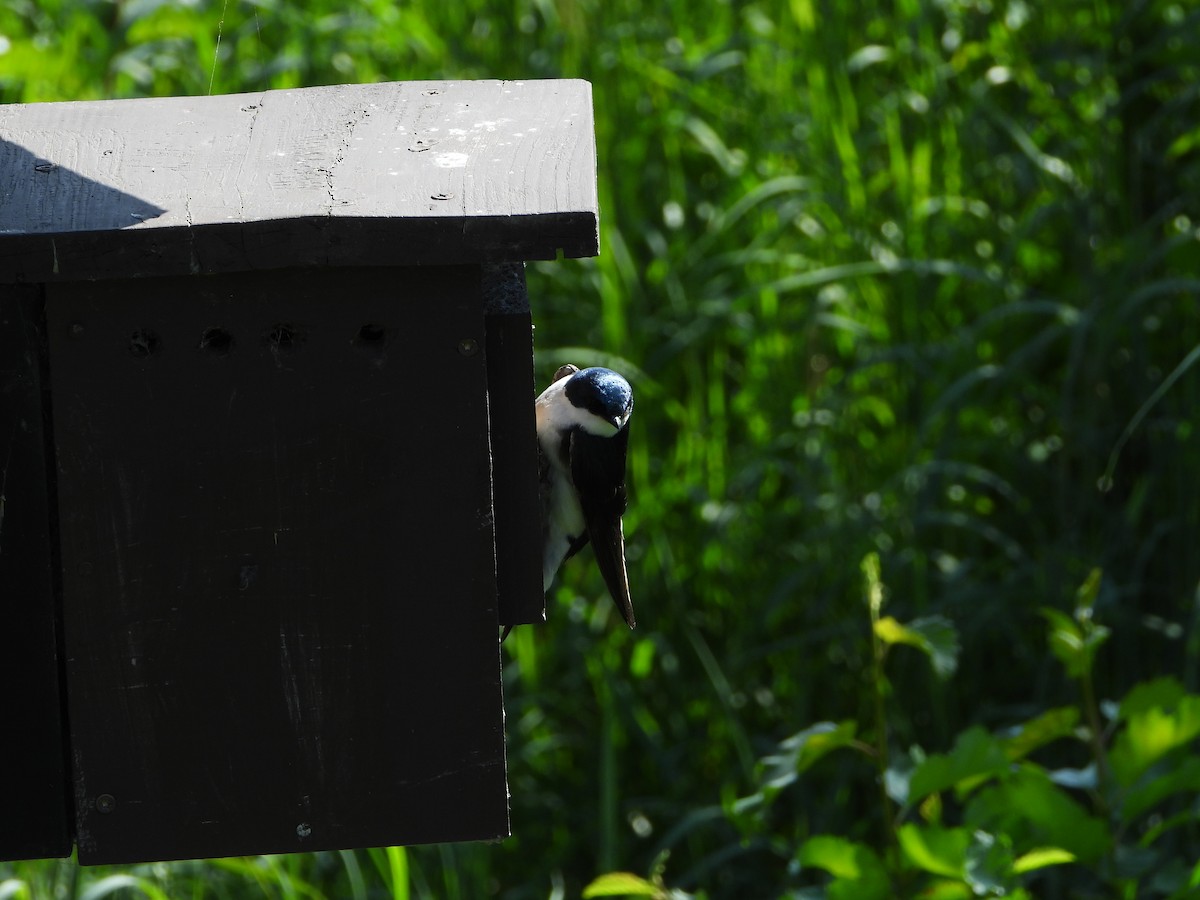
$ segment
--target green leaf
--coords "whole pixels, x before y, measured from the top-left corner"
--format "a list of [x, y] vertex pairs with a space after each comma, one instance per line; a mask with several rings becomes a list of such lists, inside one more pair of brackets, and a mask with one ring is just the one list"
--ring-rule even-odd
[[978, 830], [973, 833], [966, 855], [965, 879], [977, 895], [1004, 895], [1012, 884], [1011, 875], [1013, 860], [1011, 841], [1006, 835], [994, 835]]
[[900, 827], [897, 836], [902, 851], [910, 863], [923, 870], [935, 874], [961, 879], [965, 878], [967, 849], [971, 841], [971, 833], [965, 828], [948, 829], [937, 826], [921, 826], [911, 822]]
[[1194, 898], [1196, 889], [1200, 887], [1200, 862], [1198, 862], [1192, 867], [1183, 887], [1168, 900], [1185, 900], [1185, 898]]
[[1039, 847], [1022, 854], [1014, 862], [1012, 868], [1014, 874], [1023, 874], [1050, 866], [1074, 862], [1077, 858], [1067, 850], [1057, 847]]
[[892, 617], [885, 617], [877, 621], [874, 626], [875, 634], [880, 640], [889, 645], [904, 644], [915, 647], [929, 656], [936, 674], [943, 680], [953, 674], [956, 668], [959, 647], [957, 631], [951, 622], [943, 616], [936, 615], [916, 619], [904, 625]]
[[1071, 853], [1084, 864], [1094, 863], [1107, 852], [1111, 837], [1106, 823], [1089, 815], [1066, 791], [1056, 786], [1040, 768], [1026, 765], [1002, 782], [984, 788], [972, 800], [964, 812], [964, 820], [967, 825], [993, 833], [1007, 833], [1017, 849], [1047, 846], [1060, 847]]
[[635, 644], [630, 659], [629, 666], [631, 675], [635, 678], [642, 679], [648, 676], [652, 669], [656, 646], [651, 639], [646, 638], [639, 641]]
[[1122, 821], [1132, 823], [1140, 816], [1171, 796], [1182, 793], [1200, 793], [1200, 756], [1187, 756], [1176, 766], [1143, 784], [1130, 788], [1119, 811]]
[[883, 867], [871, 849], [838, 836], [826, 835], [819, 835], [806, 840], [795, 856], [801, 865], [819, 868], [838, 878], [855, 879], [860, 878], [873, 869]]
[[115, 874], [106, 877], [92, 884], [80, 894], [79, 900], [100, 900], [127, 889], [139, 891], [151, 900], [167, 900], [167, 895], [152, 882], [146, 879], [126, 874]]
[[1061, 611], [1050, 608], [1042, 608], [1040, 612], [1050, 625], [1049, 640], [1050, 649], [1063, 664], [1072, 678], [1080, 678], [1090, 672], [1094, 655], [1110, 634], [1107, 628], [1087, 622], [1084, 626]]
[[392, 900], [409, 900], [410, 896], [409, 862], [407, 848], [393, 845], [385, 848], [384, 856], [387, 863], [387, 873], [390, 880]]
[[1096, 766], [1093, 762], [1081, 769], [1076, 769], [1068, 767], [1046, 770], [1046, 774], [1057, 787], [1088, 791], [1096, 789], [1098, 782]]
[[769, 790], [779, 790], [794, 781], [797, 775], [808, 769], [820, 759], [832, 751], [853, 744], [856, 731], [856, 722], [848, 720], [840, 723], [826, 722], [817, 723], [779, 743], [779, 752], [762, 760], [764, 768], [763, 787]]
[[725, 143], [719, 133], [703, 120], [695, 116], [688, 116], [683, 123], [702, 150], [708, 154], [730, 176], [738, 176], [745, 164], [745, 153], [738, 149], [730, 149]]
[[836, 836], [828, 835], [817, 835], [805, 841], [796, 854], [796, 859], [801, 865], [821, 869], [833, 876], [834, 880], [828, 887], [827, 893], [830, 898], [861, 898], [865, 900], [884, 900], [892, 895], [886, 872], [880, 860], [870, 848]]
[[1084, 582], [1076, 592], [1076, 617], [1081, 620], [1090, 618], [1102, 581], [1102, 570], [1098, 568], [1093, 568]]
[[924, 760], [924, 754], [919, 754], [919, 760], [914, 760], [911, 754], [896, 754], [891, 757], [892, 763], [883, 775], [883, 783], [888, 796], [899, 805], [906, 806], [908, 801], [911, 777], [919, 762]]
[[1127, 717], [1125, 729], [1120, 733], [1110, 755], [1110, 760], [1114, 774], [1121, 785], [1129, 786], [1148, 768], [1176, 748], [1188, 743], [1200, 735], [1200, 696], [1188, 695], [1178, 701], [1173, 710], [1157, 706], [1141, 709]]
[[977, 725], [959, 734], [952, 752], [946, 755], [934, 754], [929, 756], [919, 765], [909, 781], [909, 803], [914, 803], [931, 793], [955, 787], [963, 793], [971, 791], [980, 781], [1007, 773], [1010, 767], [1009, 759], [1003, 746], [985, 730]]
[[1019, 761], [1035, 750], [1058, 739], [1072, 735], [1080, 717], [1079, 709], [1073, 707], [1062, 707], [1049, 710], [1020, 726], [1004, 740], [1005, 751], [1010, 760]]
[[1193, 829], [1198, 818], [1194, 808], [1188, 808], [1161, 820], [1155, 818], [1153, 825], [1145, 830], [1139, 837], [1139, 845], [1144, 848], [1152, 849], [1154, 844], [1165, 834], [1177, 828]]
[[1190, 859], [1186, 862], [1177, 856], [1164, 860], [1142, 884], [1145, 894], [1160, 897], [1166, 896], [1171, 900], [1196, 900], [1197, 894], [1195, 888], [1200, 885], [1195, 879], [1196, 874], [1200, 869], [1200, 863], [1192, 863]]
[[1084, 643], [1082, 634], [1078, 624], [1070, 617], [1058, 610], [1044, 607], [1040, 612], [1050, 625], [1048, 641], [1051, 650], [1064, 666], [1071, 677], [1079, 677], [1084, 671], [1081, 665]]
[[796, 768], [799, 773], [809, 768], [819, 759], [833, 750], [848, 746], [853, 743], [857, 727], [854, 721], [849, 720], [839, 723], [821, 723], [801, 732], [784, 742], [785, 748], [796, 753]]
[[892, 48], [876, 44], [870, 44], [860, 48], [850, 55], [845, 64], [848, 71], [856, 72], [874, 64], [890, 60], [894, 54]]
[[1179, 135], [1167, 148], [1166, 155], [1169, 158], [1178, 158], [1200, 147], [1200, 127]]
[[918, 811], [921, 817], [926, 823], [935, 824], [940, 824], [943, 811], [943, 806], [940, 793], [933, 793], [926, 797], [918, 807]]
[[1113, 869], [1115, 875], [1121, 879], [1140, 880], [1149, 876], [1154, 872], [1162, 861], [1159, 853], [1152, 848], [1131, 843], [1122, 842], [1116, 846], [1113, 856], [1114, 860]]
[[973, 900], [975, 894], [966, 883], [960, 880], [937, 880], [921, 891], [920, 896], [921, 900]]
[[597, 877], [583, 889], [582, 896], [585, 900], [596, 897], [617, 897], [621, 896], [660, 897], [664, 896], [663, 890], [648, 880], [629, 872], [612, 872]]
[[884, 602], [884, 591], [881, 578], [881, 570], [879, 556], [876, 552], [866, 554], [859, 565], [863, 576], [864, 589], [872, 619], [877, 619]]
[[1175, 678], [1167, 676], [1147, 682], [1140, 683], [1130, 690], [1121, 703], [1119, 714], [1122, 719], [1127, 719], [1134, 715], [1154, 708], [1173, 709], [1187, 694], [1183, 687]]

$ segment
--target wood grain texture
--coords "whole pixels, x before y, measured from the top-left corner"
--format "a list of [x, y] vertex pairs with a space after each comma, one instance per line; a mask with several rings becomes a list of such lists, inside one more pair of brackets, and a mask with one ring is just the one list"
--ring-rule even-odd
[[236, 95], [0, 106], [0, 282], [41, 281], [206, 273], [292, 266], [477, 263], [594, 255], [598, 252], [594, 133], [590, 84], [579, 80], [416, 82], [335, 86]]
[[39, 286], [0, 286], [0, 636], [0, 733], [0, 791], [4, 812], [0, 813], [0, 860], [68, 856], [71, 849], [65, 739], [62, 725], [53, 565], [51, 493], [48, 489], [45, 393], [42, 374], [42, 292]]
[[463, 352], [464, 340], [482, 349], [486, 336], [479, 268], [304, 270], [47, 286], [47, 314], [58, 456], [65, 640], [79, 860], [89, 864], [496, 838], [508, 832], [485, 352]]

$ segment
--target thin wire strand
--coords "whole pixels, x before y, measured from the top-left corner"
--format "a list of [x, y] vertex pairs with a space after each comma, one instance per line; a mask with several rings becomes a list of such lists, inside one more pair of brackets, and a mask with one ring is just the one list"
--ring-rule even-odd
[[214, 83], [220, 45], [221, 44], [224, 19], [227, 10], [228, 0], [224, 0], [221, 15], [218, 24], [217, 34], [209, 85], [208, 94], [212, 94]]

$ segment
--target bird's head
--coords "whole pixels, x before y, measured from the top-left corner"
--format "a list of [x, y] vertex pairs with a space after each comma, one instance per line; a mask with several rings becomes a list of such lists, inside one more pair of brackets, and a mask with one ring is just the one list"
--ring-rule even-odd
[[571, 405], [581, 413], [580, 424], [589, 433], [601, 436], [611, 436], [625, 426], [633, 410], [633, 395], [631, 387], [626, 379], [612, 370], [601, 367], [589, 367], [572, 374], [566, 381], [564, 392]]

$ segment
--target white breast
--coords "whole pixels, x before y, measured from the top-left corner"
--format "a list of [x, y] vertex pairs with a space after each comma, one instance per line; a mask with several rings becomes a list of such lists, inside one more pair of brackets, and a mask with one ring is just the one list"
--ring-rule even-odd
[[565, 393], [567, 379], [563, 378], [550, 385], [535, 401], [537, 436], [543, 452], [550, 463], [549, 481], [548, 530], [544, 552], [544, 589], [548, 589], [574, 539], [583, 533], [586, 526], [580, 504], [570, 476], [570, 462], [563, 452], [563, 436], [573, 428], [580, 427], [594, 434], [610, 435], [614, 433], [612, 425], [571, 404]]

